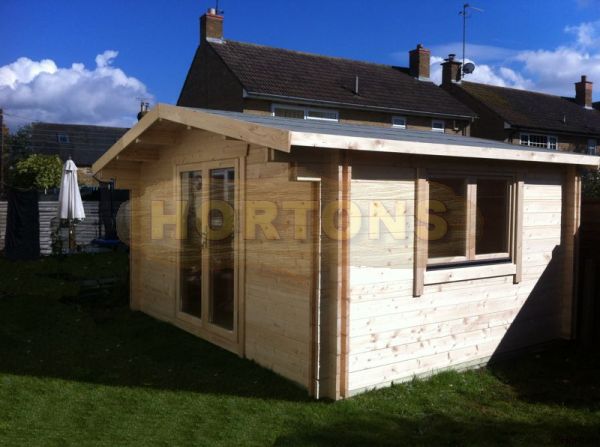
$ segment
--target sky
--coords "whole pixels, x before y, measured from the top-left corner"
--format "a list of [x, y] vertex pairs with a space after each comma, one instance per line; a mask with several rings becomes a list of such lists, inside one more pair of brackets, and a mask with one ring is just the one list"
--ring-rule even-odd
[[[199, 41], [199, 16], [215, 4], [215, 0], [52, 0], [0, 0], [0, 106], [11, 129], [32, 121], [128, 126], [134, 124], [141, 97], [152, 103], [175, 103]], [[275, 0], [220, 0], [220, 8], [224, 10], [224, 38], [322, 54], [403, 66], [408, 64], [408, 50], [421, 43], [432, 51], [432, 80], [440, 82], [440, 62], [451, 52], [461, 55], [462, 18], [459, 14], [464, 1], [450, 0], [320, 0], [289, 1]], [[593, 100], [600, 101], [600, 0], [474, 0], [470, 3], [484, 12], [472, 11], [467, 21], [467, 58], [478, 66], [467, 80], [570, 96], [574, 95], [574, 83], [584, 74], [597, 83]]]

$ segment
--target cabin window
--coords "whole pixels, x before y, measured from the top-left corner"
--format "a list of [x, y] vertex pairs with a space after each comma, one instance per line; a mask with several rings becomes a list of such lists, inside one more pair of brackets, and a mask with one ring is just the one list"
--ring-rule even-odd
[[392, 127], [400, 129], [406, 129], [407, 127], [407, 122], [406, 117], [400, 116], [394, 116], [392, 119]]
[[507, 174], [482, 174], [465, 170], [463, 175], [444, 171], [437, 173], [417, 169], [415, 188], [415, 219], [413, 279], [413, 297], [422, 296], [427, 285], [511, 275], [515, 284], [522, 281], [523, 196], [524, 184], [523, 173]]
[[445, 126], [445, 124], [444, 120], [439, 120], [435, 119], [433, 120], [432, 121], [432, 131], [439, 132], [444, 132]]
[[427, 266], [435, 266], [453, 264], [468, 264], [476, 262], [488, 262], [492, 260], [510, 261], [509, 243], [511, 228], [510, 192], [513, 184], [510, 178], [484, 176], [454, 177], [445, 177], [441, 176], [428, 178], [429, 201]]
[[557, 137], [544, 135], [532, 134], [528, 134], [522, 133], [520, 137], [521, 145], [526, 146], [540, 148], [555, 150], [558, 148], [558, 142]]
[[597, 141], [596, 139], [590, 139], [588, 140], [587, 149], [587, 153], [590, 155], [596, 155], [596, 151]]
[[287, 105], [272, 105], [272, 115], [278, 117], [300, 119], [313, 120], [330, 121], [337, 122], [339, 119], [339, 115], [336, 110], [312, 108]]

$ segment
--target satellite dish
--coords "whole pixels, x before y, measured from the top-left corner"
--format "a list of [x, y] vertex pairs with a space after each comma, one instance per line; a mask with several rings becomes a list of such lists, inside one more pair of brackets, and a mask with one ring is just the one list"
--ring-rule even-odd
[[474, 72], [475, 68], [475, 66], [473, 63], [469, 62], [465, 64], [463, 68], [463, 72], [466, 74], [470, 74]]

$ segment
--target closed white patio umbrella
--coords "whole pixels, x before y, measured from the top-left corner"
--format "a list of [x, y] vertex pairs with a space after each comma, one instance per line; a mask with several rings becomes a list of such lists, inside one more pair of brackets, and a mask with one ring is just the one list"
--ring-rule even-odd
[[68, 221], [69, 229], [69, 246], [70, 250], [75, 249], [75, 235], [74, 222], [85, 219], [85, 213], [79, 189], [77, 177], [77, 167], [70, 157], [63, 166], [61, 185], [59, 196], [59, 219]]

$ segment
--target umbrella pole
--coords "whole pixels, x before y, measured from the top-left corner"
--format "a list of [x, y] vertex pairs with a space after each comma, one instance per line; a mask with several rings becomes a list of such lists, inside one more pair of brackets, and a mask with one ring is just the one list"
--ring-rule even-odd
[[72, 219], [69, 219], [69, 228], [68, 232], [69, 236], [69, 252], [72, 253], [75, 251], [76, 247], [75, 231], [75, 227]]

